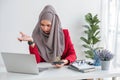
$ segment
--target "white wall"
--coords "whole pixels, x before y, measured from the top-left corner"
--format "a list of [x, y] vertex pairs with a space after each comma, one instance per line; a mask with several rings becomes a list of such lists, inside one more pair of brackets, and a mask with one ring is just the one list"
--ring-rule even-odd
[[[90, 12], [94, 14], [98, 14], [100, 18], [100, 11], [101, 11], [100, 7], [101, 1], [99, 0], [62, 0], [0, 0], [0, 52], [12, 52], [27, 53], [29, 52], [27, 43], [23, 42], [20, 43], [17, 39], [17, 37], [21, 36], [19, 34], [20, 31], [22, 31], [29, 35], [31, 35], [34, 28], [38, 20], [38, 17], [41, 11], [44, 7], [44, 6], [48, 4], [53, 5], [61, 20], [63, 28], [68, 28], [70, 32], [71, 38], [73, 42], [75, 49], [79, 57], [81, 56], [82, 58], [82, 52], [80, 36], [84, 34], [82, 34], [83, 28], [82, 30], [82, 25], [86, 24], [84, 19], [84, 15]], [[1, 56], [0, 57], [0, 65], [3, 65], [3, 62]]]

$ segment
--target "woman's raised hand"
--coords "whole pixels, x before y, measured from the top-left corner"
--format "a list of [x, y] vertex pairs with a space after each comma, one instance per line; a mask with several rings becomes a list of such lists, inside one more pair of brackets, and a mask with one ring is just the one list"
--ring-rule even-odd
[[33, 38], [32, 37], [27, 35], [22, 32], [20, 32], [21, 37], [18, 37], [18, 40], [21, 41], [33, 41]]

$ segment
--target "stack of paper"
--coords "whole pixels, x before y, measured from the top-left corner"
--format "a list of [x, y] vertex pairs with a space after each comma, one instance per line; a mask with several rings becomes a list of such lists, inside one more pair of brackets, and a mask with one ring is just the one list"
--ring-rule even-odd
[[95, 66], [88, 65], [87, 63], [81, 64], [75, 62], [68, 67], [68, 68], [78, 71], [85, 73], [86, 72], [90, 72], [95, 70]]

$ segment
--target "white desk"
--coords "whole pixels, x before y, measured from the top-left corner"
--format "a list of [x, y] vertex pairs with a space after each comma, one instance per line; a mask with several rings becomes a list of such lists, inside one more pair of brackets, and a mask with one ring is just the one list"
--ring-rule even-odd
[[66, 67], [60, 68], [59, 69], [51, 68], [45, 71], [39, 73], [39, 75], [22, 74], [16, 73], [10, 73], [6, 72], [6, 69], [1, 67], [0, 70], [0, 80], [76, 80], [80, 79], [95, 78], [105, 78], [110, 77], [113, 79], [111, 80], [116, 80], [116, 77], [120, 77], [120, 70], [110, 71], [105, 71], [97, 70], [93, 72], [85, 73], [78, 72], [68, 69], [67, 66]]

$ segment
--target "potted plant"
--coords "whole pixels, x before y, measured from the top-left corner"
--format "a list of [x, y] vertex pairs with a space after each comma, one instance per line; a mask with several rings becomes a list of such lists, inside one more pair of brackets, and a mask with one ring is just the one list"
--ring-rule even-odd
[[96, 53], [100, 59], [101, 61], [101, 66], [102, 70], [108, 70], [109, 68], [110, 61], [113, 57], [113, 54], [109, 51], [105, 49], [101, 50], [100, 50], [96, 52]]
[[91, 13], [89, 13], [85, 15], [85, 19], [88, 24], [88, 25], [83, 26], [87, 29], [83, 32], [87, 35], [83, 37], [80, 37], [80, 38], [84, 43], [82, 46], [87, 50], [83, 51], [85, 52], [85, 55], [87, 58], [94, 59], [95, 55], [95, 50], [99, 49], [102, 47], [97, 47], [96, 45], [99, 41], [100, 43], [100, 38], [99, 34], [100, 32], [100, 28], [98, 24], [99, 24], [100, 20], [98, 18], [97, 14], [93, 16]]

